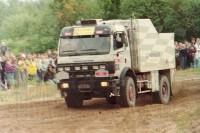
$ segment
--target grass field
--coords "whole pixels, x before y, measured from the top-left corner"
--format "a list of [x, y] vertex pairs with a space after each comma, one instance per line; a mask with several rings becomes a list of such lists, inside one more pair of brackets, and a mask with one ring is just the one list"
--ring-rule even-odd
[[54, 98], [59, 96], [59, 92], [56, 86], [57, 85], [40, 84], [31, 84], [33, 85], [29, 85], [26, 87], [15, 88], [10, 90], [4, 91], [6, 90], [0, 90], [0, 104], [5, 104], [20, 103], [32, 101], [39, 100], [44, 100], [50, 98]]
[[200, 75], [200, 68], [188, 68], [190, 69], [182, 70], [177, 70], [176, 72], [176, 76], [179, 77], [189, 76], [194, 75]]
[[[183, 133], [187, 133], [192, 131], [195, 126], [196, 128], [197, 123], [198, 125], [200, 121], [199, 122], [200, 119], [199, 118], [198, 116], [200, 116], [200, 110], [199, 108], [195, 110], [190, 113], [186, 113], [177, 117], [176, 119], [177, 127], [177, 132], [180, 133], [178, 132]], [[198, 119], [199, 119], [198, 121], [197, 119]]]

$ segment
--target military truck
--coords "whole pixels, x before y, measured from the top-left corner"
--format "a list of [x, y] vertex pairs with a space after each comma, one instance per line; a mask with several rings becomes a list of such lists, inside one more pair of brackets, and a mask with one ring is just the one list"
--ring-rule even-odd
[[111, 104], [119, 104], [123, 107], [134, 107], [136, 103], [136, 99], [139, 94], [146, 93], [152, 94], [153, 101], [165, 104], [168, 103], [172, 94], [172, 81], [175, 65], [174, 38], [174, 33], [158, 33], [150, 19], [129, 19], [127, 20], [109, 20], [105, 21], [101, 20], [86, 20], [78, 21], [76, 25], [63, 28], [61, 32], [58, 47], [59, 54], [57, 62], [58, 63], [57, 70], [57, 77], [60, 81], [57, 86], [65, 100], [68, 107], [81, 107], [83, 104], [83, 100], [89, 100], [93, 98], [101, 97], [105, 98]]

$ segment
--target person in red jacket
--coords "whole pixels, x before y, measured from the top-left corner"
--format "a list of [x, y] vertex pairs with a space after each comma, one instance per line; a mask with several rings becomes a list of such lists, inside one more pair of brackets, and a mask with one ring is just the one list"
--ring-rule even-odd
[[194, 46], [192, 45], [191, 45], [188, 50], [187, 53], [188, 51], [188, 59], [190, 64], [190, 68], [193, 68], [194, 66], [194, 59], [196, 51]]

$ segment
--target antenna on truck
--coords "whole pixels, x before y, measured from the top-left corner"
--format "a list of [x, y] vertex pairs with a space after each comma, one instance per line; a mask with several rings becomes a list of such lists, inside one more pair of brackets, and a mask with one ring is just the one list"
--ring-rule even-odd
[[[129, 45], [131, 50], [133, 49], [133, 39], [132, 41], [133, 35], [133, 23], [132, 25], [133, 21], [132, 23], [133, 16], [135, 18], [134, 14], [132, 13], [130, 17], [131, 20], [130, 21], [131, 26], [130, 27], [130, 32], [129, 30], [130, 34], [130, 44]], [[131, 57], [131, 62], [133, 62], [133, 59]], [[132, 56], [132, 53], [133, 55], [132, 51], [130, 51]], [[133, 64], [131, 64], [132, 66], [133, 68]]]
[[130, 43], [132, 44], [133, 30], [133, 23], [132, 25], [133, 21], [132, 20], [135, 19], [135, 16], [133, 12], [130, 17], [131, 21], [130, 19], [131, 28], [130, 26]]

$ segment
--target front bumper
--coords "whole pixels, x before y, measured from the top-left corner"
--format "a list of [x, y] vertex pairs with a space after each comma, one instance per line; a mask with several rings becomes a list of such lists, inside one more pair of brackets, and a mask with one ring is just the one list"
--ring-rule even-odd
[[[102, 78], [95, 78], [93, 79], [77, 79], [61, 80], [58, 84], [58, 89], [64, 92], [71, 93], [82, 93], [86, 92], [95, 93], [101, 93], [112, 92], [119, 88], [120, 84], [119, 83], [119, 79]], [[60, 86], [64, 83], [68, 83], [68, 88], [63, 88]], [[106, 82], [109, 84], [106, 86], [102, 86], [101, 82]]]

